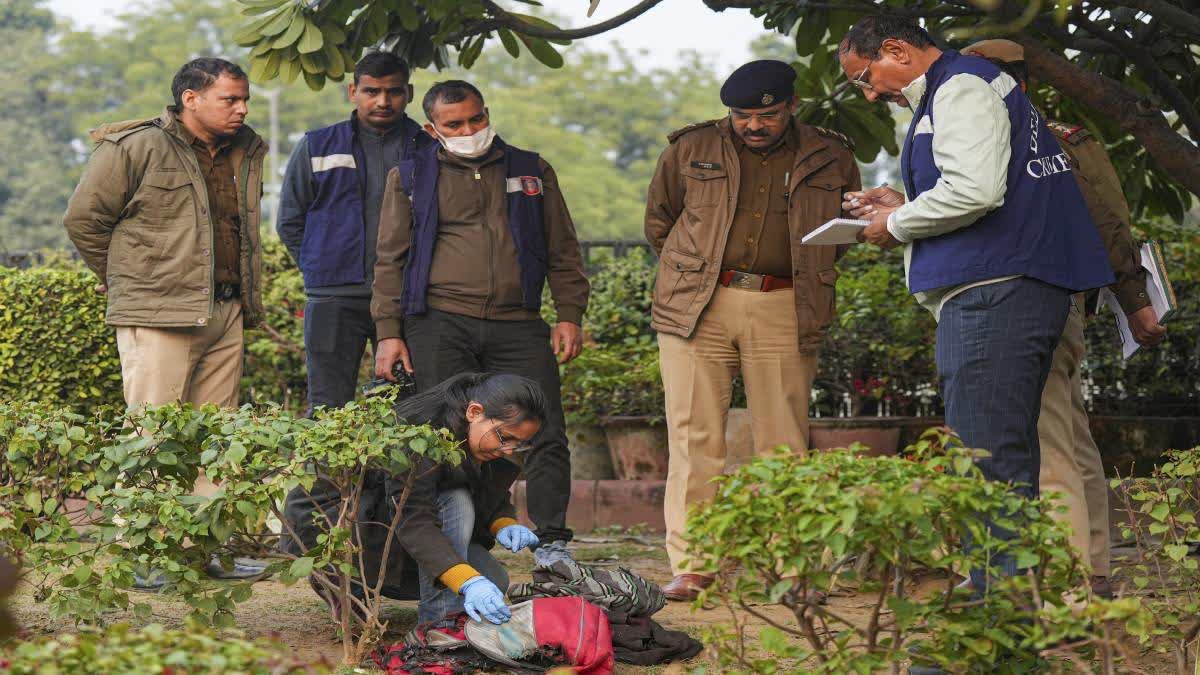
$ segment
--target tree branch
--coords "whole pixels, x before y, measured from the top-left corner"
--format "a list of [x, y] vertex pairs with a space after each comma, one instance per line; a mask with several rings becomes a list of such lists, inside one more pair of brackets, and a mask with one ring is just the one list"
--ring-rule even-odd
[[491, 28], [502, 27], [527, 36], [551, 40], [573, 40], [585, 38], [612, 30], [634, 19], [660, 3], [663, 0], [643, 0], [623, 13], [590, 26], [572, 29], [555, 29], [533, 24], [511, 14], [491, 0], [483, 0], [484, 6], [496, 17], [490, 21], [482, 22], [472, 29], [472, 34], [483, 32], [475, 29], [486, 24], [493, 24]]
[[1110, 9], [1120, 7], [1126, 7], [1144, 12], [1166, 22], [1173, 27], [1200, 37], [1200, 18], [1194, 14], [1162, 0], [1119, 0], [1112, 2], [1105, 0], [1093, 0], [1093, 3]]
[[1164, 114], [1147, 98], [1123, 84], [1101, 74], [1082, 69], [1046, 47], [1038, 38], [1024, 31], [1013, 35], [1012, 39], [1023, 45], [1030, 72], [1068, 97], [1110, 119], [1144, 146], [1159, 167], [1182, 186], [1194, 194], [1200, 197], [1200, 148], [1172, 129]]
[[1144, 76], [1148, 84], [1172, 106], [1193, 139], [1200, 139], [1200, 116], [1190, 100], [1177, 88], [1171, 78], [1159, 68], [1153, 55], [1132, 40], [1113, 31], [1106, 30], [1094, 23], [1081, 12], [1076, 12], [1076, 20], [1079, 26], [1094, 36], [1111, 44], [1125, 55]]

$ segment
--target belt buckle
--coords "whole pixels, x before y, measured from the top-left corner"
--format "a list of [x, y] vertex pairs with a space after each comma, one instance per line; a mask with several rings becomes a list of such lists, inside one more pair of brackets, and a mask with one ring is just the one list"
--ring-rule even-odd
[[734, 270], [729, 285], [737, 288], [751, 290], [761, 290], [762, 286], [762, 279], [761, 275], [747, 273]]

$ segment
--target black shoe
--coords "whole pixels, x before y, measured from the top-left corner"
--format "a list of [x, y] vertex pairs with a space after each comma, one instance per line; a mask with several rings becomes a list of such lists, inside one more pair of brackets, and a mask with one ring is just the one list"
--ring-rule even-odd
[[226, 568], [217, 557], [212, 557], [204, 568], [204, 572], [211, 578], [222, 580], [260, 580], [266, 576], [266, 566], [256, 563], [234, 562], [232, 569]]

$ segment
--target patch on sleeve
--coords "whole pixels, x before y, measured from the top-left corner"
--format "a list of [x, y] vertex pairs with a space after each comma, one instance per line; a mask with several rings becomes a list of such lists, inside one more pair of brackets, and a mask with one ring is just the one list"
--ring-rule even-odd
[[1059, 121], [1047, 120], [1047, 126], [1056, 137], [1073, 145], [1077, 144], [1091, 137], [1090, 132], [1082, 125], [1070, 125]]

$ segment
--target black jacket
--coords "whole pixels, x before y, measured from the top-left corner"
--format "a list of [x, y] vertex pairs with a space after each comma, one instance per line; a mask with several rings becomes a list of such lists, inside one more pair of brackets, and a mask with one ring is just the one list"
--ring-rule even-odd
[[[477, 465], [468, 457], [457, 467], [424, 460], [420, 463], [404, 511], [386, 566], [386, 584], [411, 588], [418, 563], [436, 578], [457, 564], [467, 564], [454, 550], [449, 540], [442, 534], [437, 499], [439, 492], [466, 487], [473, 497], [475, 520], [472, 540], [489, 549], [496, 543], [490, 527], [500, 518], [515, 519], [516, 514], [509, 491], [521, 468], [502, 458]], [[395, 514], [394, 505], [402, 496], [404, 483], [373, 470], [367, 476], [359, 511], [357, 537], [363, 548], [366, 583], [373, 584], [379, 569], [388, 525]], [[323, 519], [313, 517], [319, 509], [332, 520], [338, 514], [341, 496], [328, 481], [318, 480], [309, 494], [297, 487], [287, 497], [283, 514], [301, 541], [286, 535], [280, 543], [283, 550], [298, 555], [315, 544], [317, 536], [326, 530]]]

